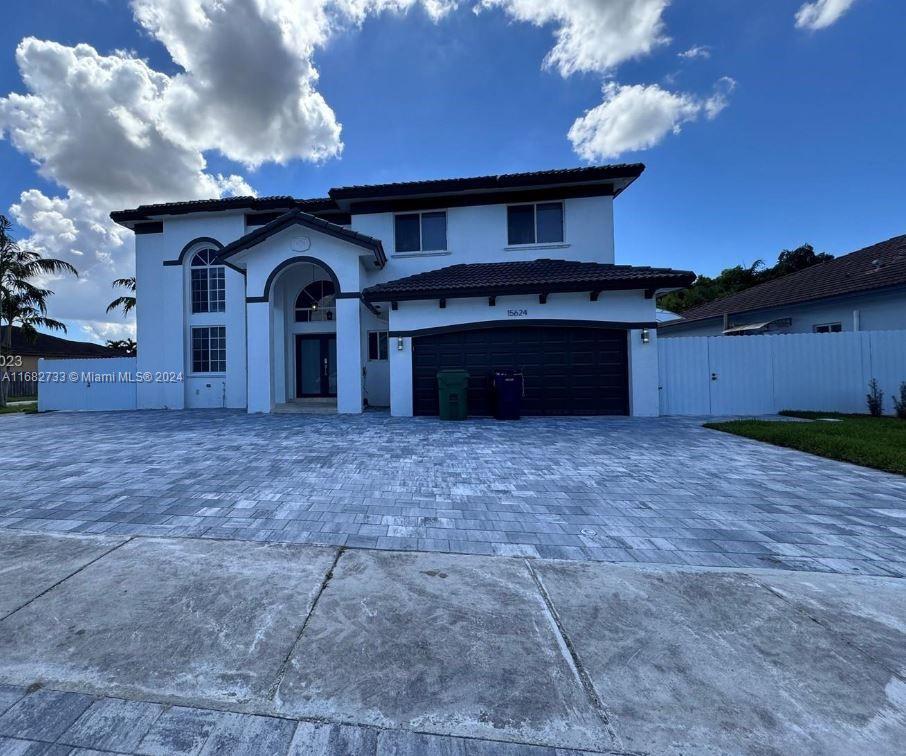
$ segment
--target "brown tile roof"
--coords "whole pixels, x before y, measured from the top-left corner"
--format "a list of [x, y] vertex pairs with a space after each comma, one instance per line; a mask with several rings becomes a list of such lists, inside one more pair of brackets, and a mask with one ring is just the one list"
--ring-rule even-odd
[[522, 261], [460, 264], [421, 273], [369, 287], [362, 292], [366, 301], [383, 301], [514, 294], [643, 289], [677, 288], [689, 285], [695, 276], [691, 272], [668, 269], [560, 260], [541, 259], [532, 261]]
[[459, 178], [428, 180], [368, 185], [356, 185], [333, 188], [328, 192], [333, 199], [353, 199], [464, 191], [482, 189], [505, 189], [517, 187], [552, 185], [573, 182], [588, 182], [619, 178], [635, 179], [646, 169], [642, 163], [606, 165], [506, 174]]
[[771, 281], [753, 287], [738, 293], [682, 312], [682, 319], [661, 324], [662, 329], [694, 321], [816, 300], [906, 284], [906, 235], [901, 235]]
[[[29, 341], [18, 326], [13, 326], [12, 330], [11, 349], [8, 354], [14, 355], [61, 358], [98, 357], [122, 357], [122, 353], [105, 346], [93, 343], [70, 340], [38, 332], [34, 341]], [[3, 339], [6, 339], [6, 325], [2, 330]]]

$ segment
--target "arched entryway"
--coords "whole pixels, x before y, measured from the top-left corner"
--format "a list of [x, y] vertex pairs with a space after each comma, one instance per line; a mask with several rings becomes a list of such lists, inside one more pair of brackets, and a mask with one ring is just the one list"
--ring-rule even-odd
[[337, 278], [326, 264], [312, 260], [299, 260], [285, 267], [271, 280], [270, 295], [273, 311], [274, 401], [277, 406], [287, 409], [313, 407], [324, 409], [335, 408], [338, 388], [337, 335], [337, 316], [336, 297], [339, 292]]

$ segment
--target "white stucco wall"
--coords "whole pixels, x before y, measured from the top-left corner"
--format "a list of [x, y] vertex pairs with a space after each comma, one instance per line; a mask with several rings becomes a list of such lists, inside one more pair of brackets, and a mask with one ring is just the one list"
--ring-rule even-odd
[[[184, 373], [184, 383], [142, 384], [138, 387], [137, 401], [139, 409], [223, 406], [246, 407], [246, 386], [245, 283], [242, 274], [226, 269], [226, 310], [222, 313], [192, 314], [186, 269], [188, 259], [181, 265], [164, 265], [165, 261], [175, 261], [185, 246], [199, 237], [210, 237], [224, 245], [245, 234], [244, 216], [241, 212], [176, 217], [166, 220], [162, 234], [141, 234], [136, 236], [137, 334], [138, 351], [137, 366], [138, 371], [174, 371]], [[191, 372], [190, 351], [190, 330], [193, 325], [225, 325], [227, 338], [227, 373], [219, 375], [194, 376]]]
[[[812, 333], [815, 325], [840, 322], [844, 331], [906, 330], [906, 287], [888, 291], [879, 291], [824, 300], [817, 302], [759, 310], [731, 316], [730, 323], [738, 325], [763, 322], [778, 318], [791, 318], [791, 326], [780, 333]], [[721, 317], [698, 323], [691, 323], [663, 329], [660, 333], [661, 338], [688, 336], [717, 336], [723, 333], [723, 321]]]
[[614, 263], [613, 220], [613, 197], [564, 199], [564, 243], [507, 247], [507, 205], [502, 204], [434, 209], [447, 211], [447, 254], [433, 253], [395, 253], [394, 230], [394, 213], [353, 214], [351, 229], [381, 239], [388, 257], [388, 263], [383, 270], [368, 272], [364, 286], [458, 263], [528, 260], [543, 258], [591, 261]]

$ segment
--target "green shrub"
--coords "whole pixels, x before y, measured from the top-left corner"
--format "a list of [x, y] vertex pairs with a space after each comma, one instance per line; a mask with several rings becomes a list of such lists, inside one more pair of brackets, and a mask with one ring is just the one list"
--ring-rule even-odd
[[870, 414], [875, 417], [880, 417], [883, 413], [883, 399], [884, 393], [880, 388], [876, 379], [872, 378], [868, 384], [869, 392], [866, 396], [867, 403]]
[[899, 392], [899, 397], [895, 396], [894, 395], [893, 400], [896, 416], [900, 419], [906, 419], [906, 382], [901, 382]]

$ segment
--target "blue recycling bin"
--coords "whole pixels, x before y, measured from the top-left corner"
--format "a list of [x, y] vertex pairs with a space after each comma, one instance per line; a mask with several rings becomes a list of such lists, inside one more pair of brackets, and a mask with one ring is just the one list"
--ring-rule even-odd
[[511, 371], [495, 371], [493, 379], [494, 395], [494, 418], [500, 420], [520, 420], [522, 400], [524, 393], [524, 377], [521, 372]]

